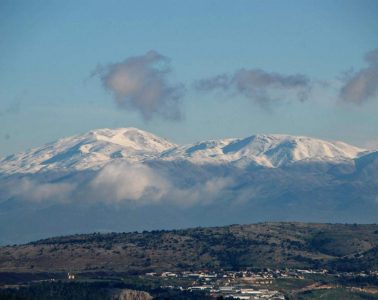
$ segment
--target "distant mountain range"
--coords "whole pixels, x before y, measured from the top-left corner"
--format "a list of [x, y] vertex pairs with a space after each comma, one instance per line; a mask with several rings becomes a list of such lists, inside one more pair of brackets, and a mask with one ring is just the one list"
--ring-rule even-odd
[[175, 228], [269, 221], [357, 222], [373, 223], [378, 221], [378, 151], [369, 151], [341, 142], [332, 142], [301, 136], [279, 135], [255, 135], [245, 138], [236, 138], [204, 141], [188, 145], [178, 145], [144, 131], [134, 128], [94, 130], [82, 135], [65, 138], [38, 148], [0, 159], [0, 243], [22, 242], [53, 235], [99, 231], [127, 231], [147, 229]]

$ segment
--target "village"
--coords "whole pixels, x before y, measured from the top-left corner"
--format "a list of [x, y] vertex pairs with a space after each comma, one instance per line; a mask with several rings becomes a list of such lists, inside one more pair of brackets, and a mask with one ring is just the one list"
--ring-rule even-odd
[[378, 295], [377, 281], [378, 271], [342, 272], [323, 269], [271, 269], [267, 268], [260, 270], [244, 270], [240, 271], [222, 270], [203, 270], [150, 272], [141, 274], [128, 275], [117, 273], [78, 273], [70, 271], [65, 275], [56, 273], [54, 277], [47, 278], [29, 277], [22, 280], [22, 275], [17, 282], [0, 285], [0, 291], [7, 292], [37, 288], [41, 288], [51, 292], [54, 288], [58, 291], [65, 286], [74, 287], [78, 293], [96, 290], [105, 294], [112, 293], [116, 295], [123, 291], [145, 294], [158, 299], [169, 299], [181, 296], [188, 297], [184, 299], [237, 299], [254, 300], [273, 299], [277, 300], [296, 299], [297, 295], [314, 292], [324, 292], [328, 290], [338, 290], [343, 289], [348, 292], [373, 296]]
[[[278, 270], [266, 269], [263, 271], [223, 271], [217, 272], [205, 271], [189, 272], [191, 271], [177, 272], [147, 273], [144, 276], [151, 277], [158, 277], [167, 281], [171, 285], [161, 286], [163, 288], [185, 290], [191, 292], [201, 291], [216, 298], [221, 297], [226, 298], [255, 300], [260, 299], [285, 299], [284, 295], [278, 288], [277, 282], [281, 280], [285, 280], [305, 283], [306, 279], [310, 277], [329, 278], [361, 278], [371, 276], [378, 276], [378, 273], [374, 271], [368, 272], [331, 272], [325, 269], [318, 270], [308, 269], [294, 269]], [[310, 289], [329, 288], [333, 286], [320, 283], [318, 284], [313, 284], [309, 287], [303, 289]], [[171, 284], [174, 282], [180, 282], [180, 278], [184, 282], [190, 282], [191, 284], [187, 286], [183, 286], [178, 284]]]
[[250, 271], [232, 271], [210, 272], [206, 271], [192, 272], [174, 272], [148, 273], [144, 275], [169, 279], [176, 278], [191, 279], [192, 285], [187, 287], [171, 285], [167, 286], [162, 286], [162, 288], [167, 288], [191, 291], [203, 291], [215, 298], [220, 297], [226, 298], [243, 299], [285, 299], [284, 295], [273, 287], [273, 281], [280, 278], [304, 279], [304, 274], [326, 274], [328, 270], [275, 270], [267, 269], [263, 271], [254, 272]]

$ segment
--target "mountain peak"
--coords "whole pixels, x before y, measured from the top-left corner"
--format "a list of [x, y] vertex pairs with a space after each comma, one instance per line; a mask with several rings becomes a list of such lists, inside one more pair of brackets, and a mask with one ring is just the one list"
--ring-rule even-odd
[[88, 133], [89, 136], [91, 136], [98, 141], [102, 141], [119, 145], [136, 150], [146, 151], [159, 152], [163, 151], [170, 147], [175, 146], [172, 143], [151, 133], [132, 127], [125, 128], [120, 128], [112, 129], [106, 128], [93, 130]]
[[115, 159], [124, 159], [130, 162], [142, 161], [158, 154], [176, 145], [166, 140], [148, 132], [130, 127], [132, 128], [124, 128], [110, 129], [106, 128], [93, 130], [87, 133], [70, 137], [62, 138], [54, 142], [41, 147], [35, 148], [25, 152], [9, 156], [0, 161], [0, 173], [31, 173], [43, 170], [64, 169], [84, 170], [85, 169], [98, 168]]
[[281, 134], [258, 134], [243, 138], [235, 138], [205, 141], [187, 145], [176, 145], [151, 133], [133, 127], [112, 129], [106, 128], [93, 130], [84, 134], [60, 139], [53, 143], [18, 154], [10, 156], [0, 161], [0, 173], [31, 173], [46, 170], [56, 170], [60, 169], [71, 170], [97, 169], [116, 159], [121, 159], [131, 163], [142, 162], [148, 160], [187, 160], [195, 164], [202, 164], [209, 163], [213, 164], [234, 163], [243, 165], [252, 163], [266, 167], [278, 167], [298, 161], [340, 161], [353, 159], [366, 150], [340, 142], [330, 142], [314, 138]]

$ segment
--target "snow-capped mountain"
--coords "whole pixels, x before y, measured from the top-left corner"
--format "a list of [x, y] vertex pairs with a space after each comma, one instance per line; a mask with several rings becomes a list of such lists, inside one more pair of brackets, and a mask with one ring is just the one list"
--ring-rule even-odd
[[84, 134], [66, 138], [25, 152], [9, 156], [0, 160], [0, 244], [5, 243], [23, 242], [54, 235], [100, 231], [126, 231], [197, 226], [212, 226], [263, 221], [360, 222], [378, 222], [378, 151], [370, 151], [340, 142], [332, 142], [308, 137], [284, 135], [254, 135], [244, 138], [234, 138], [204, 141], [187, 145], [178, 145], [144, 131], [134, 128], [94, 130]]
[[260, 134], [241, 139], [231, 139], [207, 141], [197, 143], [193, 145], [179, 146], [164, 153], [161, 157], [174, 160], [185, 158], [193, 162], [202, 163], [212, 163], [241, 162], [248, 163], [253, 162], [259, 165], [267, 167], [277, 167], [299, 161], [340, 161], [353, 159], [366, 151], [366, 150], [340, 142], [329, 142], [317, 139], [301, 136], [279, 135], [275, 134], [269, 135], [264, 135]]
[[113, 160], [120, 159], [124, 159], [130, 162], [140, 162], [149, 158], [157, 157], [163, 152], [175, 146], [174, 144], [164, 139], [147, 132], [134, 128], [121, 128], [117, 129], [103, 129], [93, 130], [84, 134], [60, 139], [57, 141], [44, 146], [32, 149], [29, 151], [9, 156], [0, 161], [0, 172], [11, 174], [18, 173], [32, 173], [42, 171], [57, 169], [75, 170], [98, 169]]
[[213, 164], [234, 163], [241, 165], [252, 163], [269, 168], [281, 166], [300, 161], [332, 161], [336, 162], [353, 159], [366, 152], [366, 150], [340, 142], [330, 142], [302, 136], [278, 135], [255, 135], [245, 138], [226, 139], [205, 141], [188, 145], [177, 145], [164, 139], [147, 132], [134, 128], [120, 128], [118, 129], [102, 129], [94, 130], [82, 135], [60, 139], [53, 143], [22, 153], [10, 156], [0, 161], [0, 173], [10, 174], [19, 173], [31, 173], [55, 169], [74, 170], [98, 169], [111, 162], [118, 160], [126, 161], [130, 163], [138, 163], [150, 160], [165, 160], [172, 161], [187, 160], [195, 164]]

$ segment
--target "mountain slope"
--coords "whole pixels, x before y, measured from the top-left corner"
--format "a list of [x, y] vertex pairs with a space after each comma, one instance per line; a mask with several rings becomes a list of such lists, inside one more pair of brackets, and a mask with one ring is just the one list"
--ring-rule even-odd
[[193, 162], [208, 163], [218, 163], [244, 161], [245, 162], [252, 162], [267, 167], [277, 167], [298, 161], [340, 161], [354, 159], [365, 150], [340, 142], [329, 142], [312, 138], [299, 136], [281, 135], [255, 135], [242, 139], [231, 139], [208, 141], [201, 142], [193, 145], [183, 146], [179, 146], [162, 155], [169, 159], [176, 160], [182, 158], [188, 159]]
[[151, 157], [155, 157], [160, 153], [174, 146], [174, 144], [164, 139], [147, 132], [134, 128], [120, 128], [118, 129], [104, 129], [94, 130], [82, 135], [60, 139], [53, 143], [22, 153], [10, 156], [0, 161], [0, 172], [9, 173], [32, 173], [54, 169], [64, 169], [81, 170], [94, 168], [98, 168], [113, 160], [121, 158], [131, 162], [140, 162]]
[[299, 161], [332, 161], [336, 162], [353, 159], [366, 150], [340, 142], [329, 142], [307, 137], [283, 135], [256, 135], [241, 139], [229, 139], [205, 141], [189, 145], [178, 146], [164, 139], [147, 132], [134, 128], [121, 128], [117, 129], [104, 129], [94, 130], [82, 135], [60, 139], [56, 142], [22, 153], [10, 156], [0, 161], [0, 173], [10, 174], [19, 173], [32, 173], [49, 170], [64, 169], [76, 170], [97, 169], [115, 160], [120, 159], [134, 164], [148, 160], [167, 160], [171, 161], [188, 160], [193, 163], [211, 163], [220, 164], [234, 162], [247, 164], [252, 163], [266, 167], [277, 167]]

